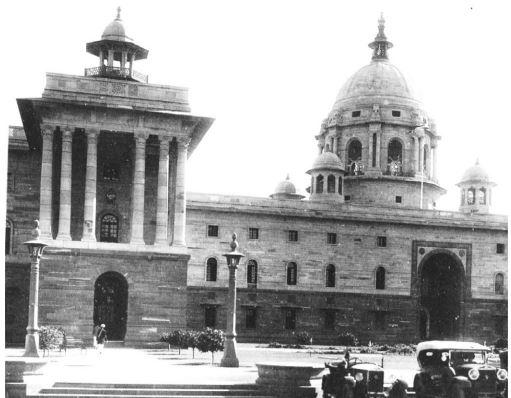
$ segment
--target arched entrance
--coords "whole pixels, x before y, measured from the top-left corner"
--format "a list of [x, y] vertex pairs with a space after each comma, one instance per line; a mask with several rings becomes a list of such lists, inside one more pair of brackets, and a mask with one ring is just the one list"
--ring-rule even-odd
[[465, 274], [462, 263], [451, 253], [445, 250], [438, 250], [425, 257], [419, 268], [420, 293], [419, 300], [419, 332], [421, 339], [453, 339], [459, 336], [465, 280]]
[[103, 274], [98, 277], [95, 283], [94, 296], [94, 308], [93, 317], [94, 325], [98, 325], [104, 323], [106, 327], [108, 339], [112, 341], [124, 340], [126, 332], [127, 316], [128, 286], [126, 279], [119, 273], [110, 271]]

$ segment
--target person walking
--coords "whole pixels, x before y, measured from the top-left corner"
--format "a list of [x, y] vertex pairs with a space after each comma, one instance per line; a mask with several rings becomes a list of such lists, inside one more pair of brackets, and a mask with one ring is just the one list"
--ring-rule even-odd
[[93, 338], [93, 348], [96, 349], [97, 349], [97, 337], [100, 327], [98, 325], [94, 325], [93, 330], [93, 334], [92, 332]]
[[96, 336], [97, 344], [97, 348], [100, 355], [103, 353], [104, 345], [107, 340], [107, 332], [105, 328], [105, 324], [101, 324], [98, 331]]

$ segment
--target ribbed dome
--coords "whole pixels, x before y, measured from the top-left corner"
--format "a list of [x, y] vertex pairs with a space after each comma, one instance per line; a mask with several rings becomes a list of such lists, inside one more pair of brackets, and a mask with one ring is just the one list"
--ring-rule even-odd
[[490, 179], [488, 173], [480, 166], [478, 160], [475, 165], [466, 170], [460, 182], [460, 183], [469, 182], [490, 182]]
[[275, 190], [275, 194], [294, 194], [296, 193], [296, 189], [294, 184], [289, 180], [289, 176], [287, 176], [286, 180], [282, 181], [276, 186]]
[[109, 24], [105, 29], [102, 35], [102, 40], [107, 40], [122, 41], [133, 42], [133, 40], [126, 35], [124, 27], [120, 18], [120, 8], [118, 8], [118, 13], [116, 19]]
[[356, 73], [349, 78], [338, 93], [334, 107], [335, 109], [339, 103], [348, 100], [353, 99], [359, 102], [366, 97], [399, 97], [414, 100], [412, 92], [400, 70], [389, 62], [381, 61], [374, 61], [358, 70]]
[[312, 166], [312, 170], [317, 169], [324, 169], [343, 170], [340, 160], [338, 156], [332, 152], [325, 151], [317, 157]]

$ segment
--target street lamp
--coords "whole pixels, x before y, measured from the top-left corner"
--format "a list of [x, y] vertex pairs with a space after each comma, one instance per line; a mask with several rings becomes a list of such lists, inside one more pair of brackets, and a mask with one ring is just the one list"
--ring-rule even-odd
[[47, 244], [40, 240], [39, 220], [35, 220], [35, 227], [32, 231], [32, 240], [23, 243], [28, 249], [31, 261], [30, 285], [29, 302], [29, 317], [25, 342], [25, 352], [23, 356], [28, 357], [39, 357], [39, 344], [38, 311], [39, 276], [39, 264], [44, 248], [48, 246]]
[[231, 251], [228, 253], [222, 255], [226, 257], [229, 273], [228, 304], [227, 327], [224, 344], [224, 353], [220, 365], [222, 367], [239, 367], [239, 362], [236, 353], [236, 272], [240, 259], [245, 256], [237, 250], [238, 248], [237, 235], [233, 233], [230, 245]]

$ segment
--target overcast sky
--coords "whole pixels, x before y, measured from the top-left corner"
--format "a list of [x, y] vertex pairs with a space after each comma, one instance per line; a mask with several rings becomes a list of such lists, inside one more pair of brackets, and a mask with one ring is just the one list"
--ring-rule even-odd
[[306, 173], [317, 154], [315, 136], [328, 113], [342, 84], [357, 70], [370, 62], [371, 51], [367, 46], [377, 33], [377, 21], [381, 11], [385, 13], [387, 38], [395, 44], [389, 53], [390, 61], [402, 71], [417, 98], [424, 103], [426, 111], [436, 120], [438, 133], [442, 136], [438, 153], [439, 181], [449, 192], [439, 203], [439, 208], [457, 210], [459, 194], [455, 184], [478, 157], [498, 186], [494, 192], [494, 212], [508, 213], [510, 157], [508, 146], [511, 84], [509, 8], [506, 1], [256, 1], [126, 1], [3, 1], [1, 7], [2, 53], [1, 126], [7, 138], [7, 125], [21, 125], [15, 98], [40, 97], [44, 87], [46, 72], [82, 75], [85, 67], [96, 66], [97, 60], [85, 51], [85, 42], [99, 40], [106, 25], [114, 19], [118, 5], [128, 35], [149, 51], [149, 59], [135, 63], [135, 69], [149, 75], [149, 82], [189, 87], [192, 113], [215, 118], [215, 122], [191, 157], [188, 166], [187, 185], [188, 191], [261, 196], [268, 196], [288, 172], [301, 193], [310, 181]]

